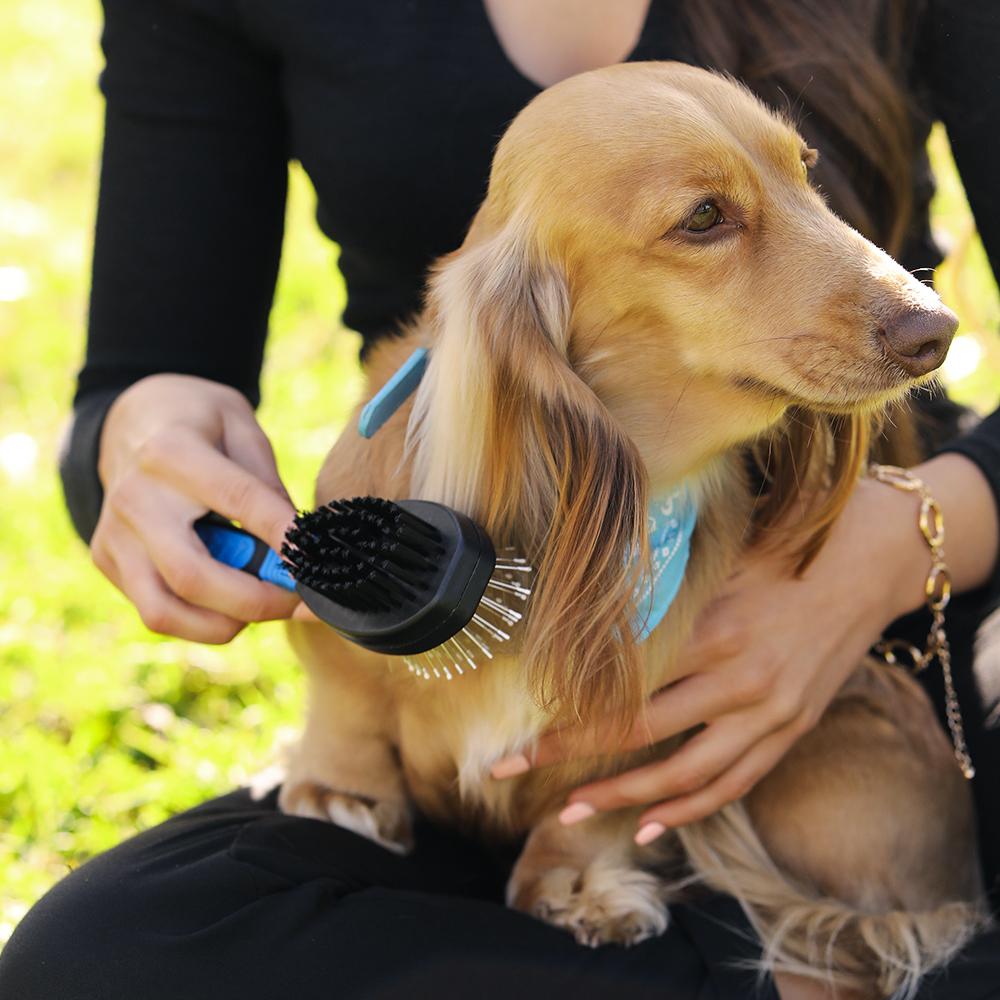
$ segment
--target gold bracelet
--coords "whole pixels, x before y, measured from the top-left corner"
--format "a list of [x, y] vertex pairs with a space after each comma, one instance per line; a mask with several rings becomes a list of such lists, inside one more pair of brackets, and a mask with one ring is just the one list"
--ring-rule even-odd
[[952, 673], [950, 644], [944, 628], [944, 613], [951, 596], [951, 577], [944, 559], [945, 528], [941, 509], [923, 481], [907, 469], [872, 463], [869, 467], [869, 475], [876, 480], [903, 491], [918, 494], [921, 500], [918, 523], [920, 531], [930, 550], [932, 563], [925, 582], [926, 605], [932, 616], [932, 622], [924, 650], [898, 639], [882, 640], [872, 650], [890, 664], [900, 664], [899, 652], [910, 659], [910, 667], [916, 674], [923, 670], [937, 658], [941, 663], [945, 692], [945, 713], [953, 744], [955, 757], [964, 776], [970, 780], [976, 772], [966, 745], [959, 701], [955, 690]]

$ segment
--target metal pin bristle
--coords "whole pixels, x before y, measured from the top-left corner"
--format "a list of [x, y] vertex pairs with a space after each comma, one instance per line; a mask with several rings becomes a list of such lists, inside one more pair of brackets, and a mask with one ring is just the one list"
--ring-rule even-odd
[[[344, 633], [351, 639], [355, 621], [376, 621], [381, 632], [372, 627], [372, 634], [385, 635], [385, 622], [409, 621], [425, 607], [433, 608], [444, 570], [456, 549], [446, 521], [436, 520], [425, 501], [391, 501], [371, 496], [332, 501], [312, 512], [300, 512], [288, 532], [280, 554], [296, 582], [333, 605], [328, 623], [339, 629], [336, 607], [346, 609]], [[480, 556], [473, 555], [473, 564], [480, 567], [475, 586], [484, 588], [476, 605], [476, 589], [466, 588], [470, 598], [462, 609], [463, 618], [476, 610], [463, 629], [446, 639], [447, 624], [431, 635], [441, 644], [423, 653], [404, 656], [408, 672], [423, 679], [457, 680], [499, 653], [497, 647], [511, 641], [524, 618], [524, 606], [532, 592], [534, 569], [514, 548], [491, 548], [488, 537], [480, 551], [496, 558], [488, 582], [483, 583], [486, 568]], [[476, 554], [476, 545], [470, 542], [463, 552]], [[395, 648], [408, 648], [402, 641]]]
[[[510, 641], [512, 637], [511, 630], [523, 620], [523, 613], [502, 602], [505, 597], [512, 597], [523, 603], [531, 595], [531, 588], [524, 583], [500, 579], [495, 574], [487, 585], [487, 590], [493, 589], [499, 595], [495, 598], [483, 595], [476, 612], [464, 628], [441, 645], [423, 653], [407, 656], [405, 660], [410, 672], [425, 679], [433, 678], [455, 680], [469, 671], [477, 671], [484, 660], [492, 660], [495, 654], [494, 646]], [[496, 566], [500, 573], [507, 573], [512, 569], [530, 575], [533, 571], [524, 559], [497, 559]]]

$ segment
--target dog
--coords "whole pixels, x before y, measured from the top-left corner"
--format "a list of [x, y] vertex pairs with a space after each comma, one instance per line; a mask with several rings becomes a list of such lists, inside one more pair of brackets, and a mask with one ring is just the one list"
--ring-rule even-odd
[[[527, 838], [509, 881], [509, 904], [571, 931], [585, 944], [633, 943], [664, 931], [674, 891], [661, 873], [680, 859], [691, 877], [737, 896], [765, 943], [765, 970], [796, 973], [868, 995], [911, 995], [924, 971], [949, 960], [982, 922], [970, 797], [926, 696], [906, 673], [868, 659], [777, 768], [734, 805], [642, 848], [631, 839], [639, 810], [620, 810], [565, 828], [556, 818], [570, 788], [669, 754], [679, 741], [565, 763], [498, 783], [487, 772], [497, 758], [529, 748], [552, 725], [600, 719], [624, 729], [650, 694], [670, 683], [694, 618], [729, 577], [747, 544], [747, 525], [763, 532], [794, 501], [808, 505], [797, 550], [800, 568], [815, 554], [868, 458], [871, 421], [942, 361], [957, 321], [930, 290], [830, 211], [808, 177], [816, 156], [792, 126], [733, 80], [680, 63], [618, 65], [573, 77], [541, 93], [513, 121], [496, 150], [487, 195], [461, 247], [433, 268], [423, 315], [370, 353], [369, 398], [419, 345], [430, 349], [429, 366], [417, 393], [368, 441], [350, 425], [331, 451], [318, 478], [316, 502], [354, 495], [432, 499], [469, 514], [499, 543], [525, 552], [538, 571], [522, 636], [484, 669], [444, 684], [420, 682], [396, 660], [351, 645], [321, 624], [292, 623], [290, 637], [311, 678], [307, 723], [278, 800], [284, 812], [338, 823], [399, 853], [412, 847], [411, 810], [489, 838]], [[632, 636], [633, 593], [645, 567], [647, 500], [681, 484], [697, 498], [699, 514], [684, 582], [665, 619], [641, 645]], [[775, 457], [765, 498], [757, 499], [747, 475], [747, 448], [764, 443]]]

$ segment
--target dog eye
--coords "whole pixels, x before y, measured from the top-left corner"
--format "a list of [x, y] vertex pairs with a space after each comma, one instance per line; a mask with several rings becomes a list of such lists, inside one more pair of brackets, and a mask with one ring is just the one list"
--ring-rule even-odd
[[707, 200], [698, 206], [685, 222], [684, 229], [690, 232], [705, 232], [724, 221], [721, 211], [713, 201]]

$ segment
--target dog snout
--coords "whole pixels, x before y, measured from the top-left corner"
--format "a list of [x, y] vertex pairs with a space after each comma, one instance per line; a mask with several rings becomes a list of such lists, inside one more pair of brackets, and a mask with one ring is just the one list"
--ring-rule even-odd
[[943, 362], [958, 324], [957, 316], [944, 305], [929, 309], [910, 309], [899, 313], [879, 328], [879, 336], [885, 355], [912, 377], [918, 377], [933, 371]]

